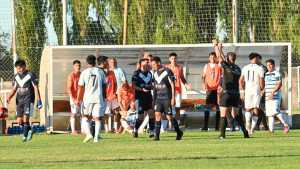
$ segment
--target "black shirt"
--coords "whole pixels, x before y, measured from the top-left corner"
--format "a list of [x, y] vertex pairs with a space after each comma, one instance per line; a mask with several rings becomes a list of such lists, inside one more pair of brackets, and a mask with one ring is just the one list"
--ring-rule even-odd
[[14, 89], [15, 87], [17, 91], [16, 102], [18, 106], [18, 104], [29, 103], [33, 103], [35, 99], [35, 95], [34, 86], [36, 86], [38, 85], [38, 81], [34, 73], [27, 71], [26, 71], [22, 73], [23, 74], [18, 73], [14, 76], [13, 83]]
[[171, 83], [174, 83], [175, 79], [175, 77], [171, 70], [163, 67], [164, 68], [162, 68], [158, 70], [154, 73], [154, 99], [157, 100], [162, 100], [171, 99], [172, 97], [172, 90], [170, 82], [171, 80]]
[[[152, 85], [153, 77], [151, 72], [149, 71], [143, 71], [139, 69], [134, 72], [132, 78], [132, 83], [135, 87], [135, 96], [137, 99], [141, 99], [142, 98], [146, 95], [150, 95], [152, 98], [151, 93], [151, 91], [153, 87]], [[150, 92], [145, 92], [141, 90], [145, 89], [149, 91]]]
[[239, 94], [239, 79], [241, 75], [241, 71], [240, 67], [235, 64], [231, 64], [225, 61], [221, 63], [222, 69], [222, 87], [225, 92], [231, 94]]

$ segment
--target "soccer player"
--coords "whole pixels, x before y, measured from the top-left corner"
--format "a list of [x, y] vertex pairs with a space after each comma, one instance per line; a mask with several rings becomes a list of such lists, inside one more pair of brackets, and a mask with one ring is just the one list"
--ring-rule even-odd
[[[264, 71], [262, 67], [258, 65], [260, 56], [258, 53], [250, 53], [249, 58], [250, 62], [251, 63], [245, 66], [244, 66], [242, 70], [242, 74], [240, 78], [241, 98], [244, 102], [246, 111], [245, 114], [246, 123], [246, 127], [250, 135], [251, 134], [252, 134], [256, 126], [256, 124], [258, 119], [260, 104], [261, 99], [262, 91], [264, 88]], [[252, 114], [252, 123], [250, 122], [251, 116]]]
[[32, 132], [29, 119], [32, 114], [34, 110], [35, 93], [38, 97], [37, 106], [37, 108], [40, 109], [42, 108], [42, 104], [41, 100], [40, 93], [38, 86], [38, 80], [35, 75], [35, 74], [31, 72], [26, 69], [26, 62], [23, 60], [18, 60], [15, 62], [15, 66], [17, 74], [14, 76], [13, 83], [13, 88], [11, 92], [6, 101], [9, 104], [12, 98], [15, 94], [17, 94], [16, 99], [16, 109], [17, 121], [19, 125], [23, 127], [23, 134], [22, 141], [24, 142], [29, 141], [33, 138], [32, 137], [33, 132]]
[[126, 77], [125, 72], [121, 68], [117, 66], [117, 62], [116, 58], [112, 58], [110, 59], [109, 60], [109, 69], [113, 71], [114, 71], [115, 76], [117, 81], [117, 89], [121, 87], [122, 86], [122, 82], [123, 84], [126, 80]]
[[[256, 127], [256, 129], [260, 130], [260, 124], [262, 123], [264, 127], [265, 130], [269, 131], [269, 126], [268, 128], [267, 120], [265, 112], [265, 93], [263, 93], [260, 103], [259, 115]], [[267, 67], [261, 62], [262, 58], [260, 55], [258, 62], [259, 60], [258, 65], [259, 65], [263, 68], [264, 72], [264, 77], [265, 75], [268, 71]]]
[[153, 131], [154, 131], [155, 124], [154, 115], [152, 109], [153, 101], [151, 91], [153, 87], [152, 84], [152, 74], [149, 69], [149, 60], [144, 58], [139, 60], [140, 68], [133, 73], [132, 80], [132, 84], [135, 89], [135, 95], [138, 114], [138, 118], [135, 124], [134, 135], [134, 137], [138, 137], [138, 130], [143, 121], [146, 113], [149, 117], [149, 127], [150, 133], [149, 137], [153, 137], [154, 135]]
[[177, 121], [172, 115], [172, 106], [175, 106], [175, 85], [174, 83], [175, 79], [174, 75], [171, 70], [161, 65], [161, 59], [158, 57], [153, 57], [153, 59], [151, 63], [152, 65], [153, 70], [155, 71], [154, 76], [154, 97], [155, 121], [155, 135], [154, 140], [158, 141], [160, 139], [161, 119], [162, 113], [168, 114], [170, 115], [173, 126], [177, 134], [176, 139], [177, 140], [181, 140], [183, 135], [183, 133], [179, 128], [178, 122]]
[[279, 71], [275, 70], [275, 61], [272, 59], [270, 59], [266, 61], [268, 71], [265, 75], [265, 91], [266, 109], [266, 113], [268, 117], [269, 126], [269, 130], [270, 132], [274, 132], [274, 116], [276, 116], [284, 126], [284, 132], [288, 134], [289, 128], [288, 124], [285, 121], [280, 111], [281, 95], [280, 88], [281, 90], [282, 83], [281, 79], [281, 75]]
[[[78, 84], [79, 86], [78, 90], [77, 105], [79, 106], [80, 102], [82, 102], [83, 110], [82, 126], [84, 127], [84, 131], [86, 136], [83, 142], [85, 143], [93, 139], [90, 129], [90, 117], [95, 121], [95, 129], [94, 142], [99, 142], [99, 136], [101, 125], [100, 121], [100, 117], [103, 117], [106, 106], [105, 105], [105, 101], [103, 96], [105, 83], [105, 74], [103, 70], [96, 67], [96, 57], [93, 55], [89, 55], [86, 60], [88, 68], [87, 68], [81, 73]], [[102, 64], [106, 61], [106, 57], [100, 56], [98, 59], [99, 63]]]
[[182, 88], [181, 83], [183, 83], [187, 89], [191, 89], [191, 84], [188, 84], [184, 76], [182, 66], [177, 63], [177, 54], [173, 52], [169, 54], [169, 58], [170, 64], [166, 65], [166, 67], [170, 69], [174, 75], [175, 77], [175, 109], [176, 113], [175, 118], [178, 122], [179, 126], [180, 124], [180, 117], [181, 99], [182, 98], [181, 96]]
[[203, 89], [205, 90], [206, 94], [206, 104], [204, 114], [204, 125], [202, 129], [202, 131], [207, 131], [208, 129], [208, 125], [210, 113], [210, 109], [214, 107], [216, 107], [216, 119], [215, 130], [219, 130], [220, 114], [220, 112], [218, 106], [218, 89], [220, 85], [222, 72], [222, 69], [215, 52], [211, 52], [209, 55], [209, 63], [204, 66], [202, 78], [203, 84]]
[[69, 74], [67, 84], [67, 89], [69, 94], [70, 100], [71, 113], [70, 118], [71, 133], [74, 135], [78, 134], [75, 128], [75, 119], [76, 115], [80, 113], [80, 106], [78, 107], [75, 103], [77, 98], [78, 90], [78, 83], [80, 75], [81, 62], [78, 60], [74, 60], [73, 63], [73, 71]]
[[[105, 114], [105, 115], [109, 117], [106, 117], [105, 128], [106, 132], [108, 131], [117, 132], [118, 130], [118, 122], [120, 119], [118, 118], [119, 114], [117, 110], [119, 107], [118, 101], [117, 98], [117, 82], [116, 77], [114, 71], [114, 66], [115, 62], [113, 58], [109, 58], [108, 61], [109, 68], [107, 69], [106, 78], [106, 84], [107, 82], [106, 89], [106, 104], [107, 106]], [[114, 123], [112, 131], [111, 129], [111, 117], [115, 118], [114, 119]]]
[[232, 116], [237, 122], [243, 132], [245, 138], [249, 138], [248, 132], [245, 128], [243, 121], [242, 116], [238, 111], [239, 111], [240, 96], [239, 91], [239, 79], [241, 75], [241, 69], [235, 63], [236, 58], [236, 54], [232, 52], [227, 53], [226, 58], [224, 55], [222, 48], [222, 44], [220, 43], [215, 43], [214, 49], [217, 56], [220, 62], [222, 69], [222, 77], [220, 97], [220, 101], [219, 101], [221, 117], [220, 124], [220, 139], [224, 139], [225, 137], [226, 123], [226, 114], [230, 112]]

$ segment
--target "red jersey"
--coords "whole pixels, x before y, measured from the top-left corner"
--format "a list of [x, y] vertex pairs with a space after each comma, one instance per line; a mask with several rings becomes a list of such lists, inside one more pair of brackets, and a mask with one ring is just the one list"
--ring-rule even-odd
[[180, 79], [184, 76], [183, 74], [183, 70], [182, 66], [181, 66], [177, 64], [175, 65], [177, 66], [171, 66], [173, 65], [169, 64], [165, 66], [170, 69], [173, 73], [176, 79], [175, 80], [175, 92], [177, 93], [181, 93], [182, 89], [181, 86], [182, 80]]
[[108, 71], [106, 75], [106, 99], [110, 101], [114, 99], [116, 99], [117, 85], [116, 78], [114, 72], [115, 71]]
[[78, 92], [78, 83], [80, 76], [81, 72], [77, 73], [73, 72], [68, 76], [68, 89], [72, 98], [75, 99], [77, 98]]
[[219, 64], [207, 63], [204, 68], [203, 73], [205, 76], [205, 80], [206, 88], [208, 91], [217, 90], [219, 86], [221, 81], [222, 69], [220, 65]]

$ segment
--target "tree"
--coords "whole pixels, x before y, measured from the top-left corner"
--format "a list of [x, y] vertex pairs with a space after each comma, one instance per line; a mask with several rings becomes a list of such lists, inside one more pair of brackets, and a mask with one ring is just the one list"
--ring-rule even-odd
[[46, 34], [45, 19], [46, 8], [46, 4], [44, 0], [37, 0], [33, 1], [29, 0], [19, 0], [15, 2], [16, 27], [16, 37], [17, 53], [19, 57], [26, 60], [29, 69], [37, 74], [39, 70], [40, 60], [41, 56], [44, 45], [47, 38]]

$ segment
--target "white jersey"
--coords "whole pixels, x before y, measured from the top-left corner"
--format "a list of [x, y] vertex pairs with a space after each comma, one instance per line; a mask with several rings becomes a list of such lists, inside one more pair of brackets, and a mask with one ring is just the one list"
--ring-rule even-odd
[[259, 94], [261, 90], [260, 87], [260, 79], [263, 78], [264, 78], [264, 71], [262, 67], [256, 64], [249, 64], [245, 66], [244, 66], [242, 70], [242, 76], [244, 76], [245, 84], [245, 94], [249, 93], [249, 94], [251, 93], [255, 94]]
[[91, 67], [86, 69], [81, 73], [78, 84], [80, 86], [84, 86], [84, 92], [83, 103], [86, 105], [93, 103], [97, 103], [101, 105], [104, 104], [103, 91], [103, 86], [105, 83], [105, 76], [104, 71], [99, 68], [95, 67]]

